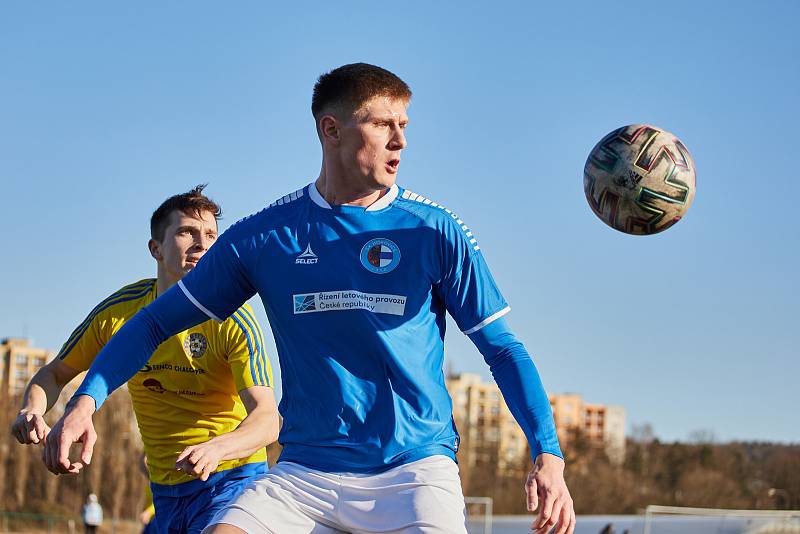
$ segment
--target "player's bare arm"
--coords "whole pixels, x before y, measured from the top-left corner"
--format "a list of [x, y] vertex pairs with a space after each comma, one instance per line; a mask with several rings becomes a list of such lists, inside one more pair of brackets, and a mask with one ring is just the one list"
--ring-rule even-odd
[[[43, 460], [48, 469], [55, 474], [77, 474], [86, 465], [90, 463], [97, 436], [93, 424], [92, 417], [96, 409], [95, 399], [86, 395], [77, 395], [68, 403], [64, 414], [54, 426], [45, 441], [45, 448], [43, 454]], [[70, 448], [73, 443], [83, 443], [79, 457], [80, 461], [73, 461], [69, 458]]]
[[203, 482], [215, 471], [221, 461], [247, 457], [276, 440], [279, 432], [279, 417], [272, 387], [266, 386], [253, 386], [238, 392], [248, 414], [235, 430], [215, 437], [204, 443], [186, 447], [177, 458], [175, 468], [199, 477]]
[[542, 453], [535, 460], [533, 469], [529, 472], [525, 485], [527, 496], [527, 507], [530, 512], [537, 511], [537, 515], [532, 524], [531, 529], [538, 534], [543, 534], [552, 531], [556, 534], [572, 534], [574, 530], [576, 521], [573, 502], [564, 478], [564, 460], [552, 454]]
[[27, 386], [23, 395], [22, 406], [15, 420], [11, 426], [11, 434], [22, 444], [37, 444], [43, 441], [50, 430], [44, 419], [44, 415], [52, 408], [65, 385], [80, 372], [57, 359], [48, 363], [35, 374]]

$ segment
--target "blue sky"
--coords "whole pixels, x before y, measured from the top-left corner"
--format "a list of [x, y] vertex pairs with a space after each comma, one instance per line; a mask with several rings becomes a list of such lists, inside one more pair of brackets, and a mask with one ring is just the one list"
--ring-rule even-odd
[[[547, 3], [328, 3], [298, 2], [277, 6], [259, 2], [5, 3], [0, 9], [0, 175], [3, 192], [0, 337], [28, 334], [38, 345], [56, 349], [96, 303], [125, 283], [154, 275], [155, 266], [146, 249], [149, 216], [162, 199], [204, 181], [225, 212], [222, 228], [317, 177], [321, 155], [309, 110], [311, 88], [317, 75], [347, 62], [364, 61], [382, 65], [403, 77], [415, 91], [399, 183], [454, 209], [473, 230], [512, 309], [509, 322], [532, 353], [549, 392], [578, 392], [591, 402], [623, 405], [630, 425], [650, 422], [661, 439], [686, 439], [693, 430], [712, 430], [719, 439], [800, 441], [797, 419], [800, 331], [800, 227], [794, 210], [800, 191], [795, 162], [794, 128], [800, 118], [800, 43], [796, 29], [800, 8], [795, 2]], [[582, 168], [589, 150], [608, 131], [629, 123], [651, 123], [676, 133], [691, 151], [698, 168], [696, 201], [682, 222], [661, 235], [634, 238], [609, 229], [590, 212], [582, 191]], [[450, 322], [447, 357], [455, 370], [490, 374], [477, 352]]]

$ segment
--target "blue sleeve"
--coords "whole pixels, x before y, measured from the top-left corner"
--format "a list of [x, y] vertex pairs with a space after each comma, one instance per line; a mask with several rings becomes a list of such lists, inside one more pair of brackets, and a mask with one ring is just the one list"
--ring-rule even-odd
[[510, 310], [494, 280], [472, 233], [458, 217], [448, 221], [442, 230], [444, 237], [442, 255], [441, 278], [435, 285], [435, 289], [461, 331], [467, 334], [474, 332], [486, 323], [504, 314]]
[[208, 319], [205, 314], [192, 303], [177, 286], [174, 286], [148, 306], [142, 309], [123, 325], [96, 356], [87, 374], [74, 396], [87, 395], [95, 400], [97, 410], [113, 391], [133, 377], [147, 362], [152, 354], [163, 341], [176, 334]]
[[232, 315], [237, 309], [257, 292], [246, 267], [256, 247], [256, 242], [263, 236], [249, 236], [241, 222], [233, 226], [221, 235], [217, 241], [204, 255], [198, 263], [178, 284], [190, 300], [210, 318], [220, 322]]
[[483, 327], [469, 336], [486, 360], [511, 412], [527, 437], [531, 450], [531, 455], [534, 460], [541, 453], [549, 453], [563, 458], [558, 441], [550, 403], [537, 370], [530, 356], [522, 343], [518, 341], [509, 328], [505, 319], [500, 318]]

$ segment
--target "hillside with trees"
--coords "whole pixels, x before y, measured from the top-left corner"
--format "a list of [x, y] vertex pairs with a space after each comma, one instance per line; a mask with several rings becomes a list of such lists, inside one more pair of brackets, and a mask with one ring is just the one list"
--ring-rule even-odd
[[[747, 509], [786, 509], [800, 506], [800, 446], [763, 443], [715, 443], [707, 436], [698, 436], [690, 443], [662, 443], [645, 427], [628, 439], [624, 464], [614, 465], [602, 449], [576, 433], [565, 451], [567, 462], [566, 477], [579, 514], [638, 514], [649, 504]], [[88, 492], [97, 493], [109, 518], [135, 518], [142, 508], [145, 479], [138, 467], [141, 444], [127, 391], [121, 390], [112, 395], [94, 419], [99, 438], [91, 465], [78, 476], [54, 476], [48, 472], [41, 461], [41, 446], [22, 446], [7, 432], [17, 412], [18, 399], [0, 399], [0, 510], [10, 512], [36, 512], [75, 517]], [[498, 476], [492, 466], [475, 467], [462, 472], [465, 495], [493, 497], [496, 514], [526, 514], [523, 483], [529, 467], [526, 463], [507, 476]], [[57, 406], [48, 418], [50, 424], [63, 409]]]
[[[702, 436], [690, 443], [661, 443], [649, 430], [627, 439], [625, 461], [620, 465], [614, 465], [603, 450], [576, 432], [565, 451], [567, 466], [565, 474], [578, 514], [640, 514], [648, 504], [737, 509], [787, 509], [800, 507], [800, 446], [768, 443], [715, 443]], [[517, 474], [499, 477], [489, 468], [474, 468], [462, 478], [466, 495], [487, 495], [493, 497], [495, 514], [525, 514], [523, 483], [529, 465], [520, 465]]]

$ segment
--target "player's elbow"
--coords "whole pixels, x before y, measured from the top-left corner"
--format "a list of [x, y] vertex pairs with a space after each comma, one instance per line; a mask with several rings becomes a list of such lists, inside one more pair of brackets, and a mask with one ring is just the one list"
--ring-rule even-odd
[[483, 354], [484, 359], [491, 369], [497, 369], [506, 365], [516, 363], [520, 360], [531, 359], [523, 344], [516, 339], [504, 345], [492, 347], [494, 349]]
[[277, 411], [273, 411], [267, 415], [265, 423], [265, 436], [264, 434], [265, 441], [264, 445], [269, 445], [277, 441], [279, 435], [281, 423], [282, 422], [280, 416]]
[[245, 440], [252, 445], [253, 450], [248, 451], [248, 454], [252, 454], [258, 450], [273, 443], [277, 440], [280, 428], [281, 420], [277, 411], [263, 408], [254, 410], [250, 413], [240, 430], [244, 430], [246, 425], [248, 438]]
[[57, 372], [57, 365], [61, 362], [53, 361], [38, 370], [31, 379], [28, 387], [35, 385], [39, 386], [47, 392], [52, 392], [54, 387], [60, 391], [69, 381], [72, 377], [66, 376], [62, 373]]

